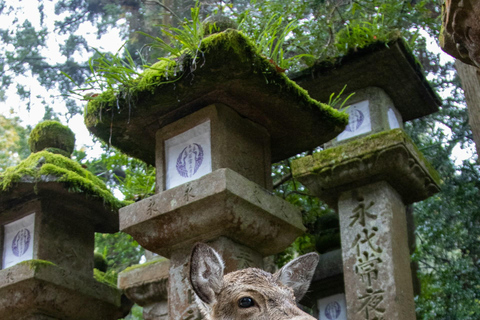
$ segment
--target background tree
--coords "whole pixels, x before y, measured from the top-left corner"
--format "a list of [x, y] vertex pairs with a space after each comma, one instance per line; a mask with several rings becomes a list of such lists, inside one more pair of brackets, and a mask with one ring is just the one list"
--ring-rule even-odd
[[[409, 123], [406, 129], [443, 178], [442, 192], [434, 197], [416, 205], [414, 211], [417, 227], [417, 249], [412, 258], [419, 262], [422, 293], [417, 299], [417, 315], [419, 319], [478, 319], [480, 312], [480, 277], [479, 273], [480, 227], [479, 167], [472, 158], [462, 162], [455, 161], [455, 153], [461, 148], [470, 149], [473, 145], [463, 95], [452, 63], [441, 63], [441, 56], [427, 49], [430, 39], [437, 39], [440, 28], [440, 2], [433, 0], [398, 1], [380, 0], [297, 0], [217, 1], [200, 1], [201, 17], [218, 10], [238, 21], [248, 35], [257, 38], [274, 15], [281, 16], [284, 25], [294, 20], [298, 21], [298, 28], [294, 30], [282, 45], [288, 55], [308, 53], [319, 59], [332, 59], [376, 41], [386, 41], [402, 35], [421, 62], [432, 85], [443, 97], [444, 103], [438, 113]], [[81, 30], [92, 24], [98, 37], [118, 29], [125, 40], [129, 39], [127, 47], [137, 65], [154, 62], [164, 53], [148, 46], [150, 39], [134, 31], [142, 31], [155, 36], [162, 36], [160, 24], [181, 25], [184, 18], [189, 16], [193, 1], [77, 0], [38, 1], [39, 10], [43, 12], [39, 26], [20, 18], [21, 14], [13, 5], [0, 1], [0, 15], [18, 16], [9, 27], [1, 30], [0, 70], [4, 98], [8, 87], [15, 87], [28, 106], [31, 96], [28, 82], [17, 76], [26, 74], [34, 78], [55, 97], [60, 93], [66, 96], [67, 117], [82, 112], [82, 102], [68, 99], [68, 92], [74, 88], [72, 82], [58, 72], [63, 71], [81, 85], [89, 75], [90, 69], [87, 59], [97, 54], [88, 44], [88, 40]], [[296, 241], [292, 247], [277, 257], [277, 263], [282, 264], [293, 255], [338, 244], [336, 216], [329, 208], [309, 195], [303, 186], [292, 179], [288, 159], [273, 165], [275, 192], [280, 196], [301, 207], [308, 233]], [[147, 196], [153, 192], [154, 169], [104, 146], [104, 153], [95, 159], [88, 158], [82, 149], [75, 154], [78, 161], [105, 180], [111, 187], [120, 190], [127, 199], [133, 200]], [[111, 236], [96, 235], [97, 250], [108, 258], [112, 270], [117, 272], [129, 265], [139, 262], [143, 252], [133, 240], [126, 235], [119, 234]], [[63, 60], [59, 62], [48, 60], [47, 42], [55, 34], [60, 37]], [[289, 75], [302, 68], [312, 65], [316, 60], [305, 57], [287, 71]], [[54, 3], [55, 15], [45, 10]], [[45, 21], [47, 17], [56, 21], [53, 27]], [[18, 124], [18, 120], [7, 120], [5, 127], [13, 123]], [[8, 153], [7, 159], [15, 159]], [[114, 53], [119, 48], [110, 48]]]

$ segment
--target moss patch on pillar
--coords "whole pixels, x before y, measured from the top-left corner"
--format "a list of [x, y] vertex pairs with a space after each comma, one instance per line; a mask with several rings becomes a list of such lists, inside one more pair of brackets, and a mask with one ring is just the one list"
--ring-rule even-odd
[[42, 269], [43, 268], [50, 266], [56, 266], [54, 263], [49, 261], [37, 259], [33, 259], [31, 260], [26, 260], [19, 263], [17, 264], [20, 265], [25, 265], [29, 266], [29, 269], [34, 271], [36, 272]]

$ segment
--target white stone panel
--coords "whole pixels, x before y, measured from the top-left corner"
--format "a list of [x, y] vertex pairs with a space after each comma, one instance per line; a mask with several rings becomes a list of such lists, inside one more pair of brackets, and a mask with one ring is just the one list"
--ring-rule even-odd
[[317, 318], [320, 320], [347, 320], [346, 303], [345, 294], [337, 294], [332, 296], [331, 296], [318, 300], [319, 317]]
[[337, 137], [337, 141], [341, 141], [347, 139], [366, 133], [370, 132], [372, 130], [371, 125], [371, 120], [368, 99], [360, 102], [353, 104], [347, 108], [346, 112], [349, 114], [349, 122], [344, 131]]
[[4, 228], [3, 256], [2, 265], [2, 270], [23, 261], [33, 259], [34, 229], [35, 213], [33, 213], [20, 219], [5, 225]]
[[387, 111], [389, 125], [390, 129], [393, 129], [400, 128], [400, 125], [397, 117], [394, 110], [391, 108], [389, 108], [388, 113]]
[[197, 179], [206, 174], [212, 172], [211, 145], [211, 141], [210, 120], [201, 124], [180, 134], [165, 141], [166, 177], [166, 189], [172, 188], [184, 183]]

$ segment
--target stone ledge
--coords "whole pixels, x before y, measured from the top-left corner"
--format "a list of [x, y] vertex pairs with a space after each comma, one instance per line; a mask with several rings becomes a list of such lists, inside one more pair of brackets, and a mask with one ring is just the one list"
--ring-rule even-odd
[[46, 263], [36, 264], [34, 260], [29, 260], [8, 268], [0, 270], [0, 312], [3, 320], [16, 320], [34, 314], [42, 314], [61, 319], [88, 319], [95, 320], [116, 319], [122, 316], [121, 311], [121, 291], [111, 286], [99, 282], [93, 279], [74, 274], [53, 264]]
[[267, 190], [229, 169], [219, 169], [198, 179], [165, 191], [121, 209], [120, 214], [120, 226], [121, 230], [130, 234], [145, 248], [166, 257], [170, 257], [171, 252], [178, 248], [184, 248], [198, 241], [205, 241], [224, 236], [253, 249], [265, 256], [280, 252], [290, 245], [305, 229], [302, 223], [302, 219], [300, 210], [284, 200], [277, 197]]
[[437, 172], [433, 169], [403, 130], [395, 129], [376, 134], [336, 147], [327, 149], [323, 151], [292, 162], [292, 169], [294, 176], [308, 188], [314, 194], [331, 206], [336, 207], [336, 203], [340, 193], [368, 184], [380, 181], [387, 181], [402, 196], [404, 203], [408, 204], [426, 199], [439, 191], [440, 179]]
[[134, 266], [125, 270], [119, 274], [118, 283], [118, 287], [124, 291], [128, 298], [141, 306], [145, 306], [154, 303], [168, 299], [168, 284], [170, 261], [166, 259], [157, 259], [145, 263], [145, 264]]

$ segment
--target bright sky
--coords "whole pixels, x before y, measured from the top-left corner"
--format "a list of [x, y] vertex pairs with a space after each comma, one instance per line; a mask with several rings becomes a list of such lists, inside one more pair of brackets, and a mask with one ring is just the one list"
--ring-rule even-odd
[[[6, 93], [7, 98], [5, 102], [0, 102], [0, 114], [9, 117], [19, 116], [22, 121], [23, 126], [29, 125], [34, 126], [41, 121], [44, 115], [45, 109], [42, 104], [42, 100], [47, 101], [48, 106], [53, 108], [56, 112], [65, 113], [67, 110], [59, 93], [54, 91], [48, 92], [44, 89], [32, 75], [26, 74], [15, 78], [15, 82], [19, 83], [26, 84], [31, 92], [30, 111], [27, 110], [26, 103], [20, 100], [16, 93], [15, 85], [10, 88]], [[62, 18], [54, 15], [54, 1], [44, 1], [44, 11], [47, 17], [44, 21], [44, 25], [50, 32], [47, 40], [48, 46], [48, 50], [45, 55], [50, 63], [61, 62], [66, 59], [60, 54], [59, 45], [69, 36], [63, 35], [53, 33], [55, 20], [59, 20]], [[95, 27], [89, 23], [84, 23], [77, 33], [83, 34], [92, 48], [96, 48], [102, 51], [116, 52], [123, 42], [120, 37], [119, 30], [112, 30], [98, 40], [95, 34]], [[69, 125], [76, 135], [76, 148], [78, 149], [84, 146], [93, 148], [94, 144], [90, 135], [83, 122], [83, 117], [78, 115], [68, 120], [66, 119], [61, 119], [62, 122]], [[22, 7], [22, 15], [18, 16], [19, 24], [28, 19], [37, 30], [41, 28], [40, 21], [40, 13], [38, 9], [38, 1], [34, 0], [22, 0], [17, 3], [17, 7]], [[0, 28], [7, 29], [13, 24], [14, 15], [7, 16], [2, 14], [0, 21]], [[74, 58], [78, 61], [86, 61], [85, 57], [90, 57], [89, 53], [83, 52], [83, 54], [78, 52]], [[92, 152], [87, 152], [92, 155], [97, 154], [102, 151], [97, 144]], [[54, 97], [49, 97], [52, 93]]]

